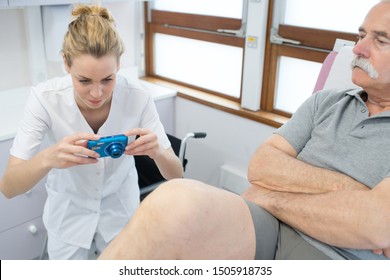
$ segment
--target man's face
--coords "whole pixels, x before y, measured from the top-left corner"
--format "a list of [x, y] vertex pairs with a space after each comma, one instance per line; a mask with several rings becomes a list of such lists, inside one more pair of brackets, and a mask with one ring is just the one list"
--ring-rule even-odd
[[372, 90], [390, 90], [390, 7], [390, 3], [380, 3], [372, 8], [367, 15], [363, 23], [359, 29], [359, 40], [353, 51], [354, 53], [360, 61], [357, 66], [353, 68], [352, 79], [354, 83], [362, 87], [367, 91]]

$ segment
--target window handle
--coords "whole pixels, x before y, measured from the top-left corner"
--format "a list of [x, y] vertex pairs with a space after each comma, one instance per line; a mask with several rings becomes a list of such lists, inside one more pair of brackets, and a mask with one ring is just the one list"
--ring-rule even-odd
[[288, 43], [289, 44], [299, 45], [302, 43], [299, 41], [290, 39], [281, 37], [277, 32], [276, 30], [275, 30], [271, 32], [271, 36], [270, 39], [271, 43], [278, 44]]
[[217, 32], [221, 33], [232, 34], [238, 37], [245, 37], [245, 32], [244, 28], [241, 27], [241, 28], [237, 30], [227, 29], [217, 29]]

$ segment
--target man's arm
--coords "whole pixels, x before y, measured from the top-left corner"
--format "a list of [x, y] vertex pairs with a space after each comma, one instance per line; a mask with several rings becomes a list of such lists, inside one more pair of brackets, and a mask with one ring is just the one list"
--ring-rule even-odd
[[251, 186], [243, 196], [253, 201], [264, 208], [277, 218], [289, 225], [301, 231], [314, 238], [330, 245], [359, 249], [371, 249], [390, 248], [390, 178], [387, 178], [370, 191], [352, 190], [343, 190], [321, 194], [308, 194], [290, 193], [273, 191], [257, 186]]
[[274, 135], [263, 144], [256, 152], [250, 163], [248, 177], [252, 185], [242, 196], [263, 207], [277, 218], [312, 237], [331, 245], [367, 249], [390, 248], [390, 202], [390, 179], [386, 179], [372, 190], [348, 176], [332, 171], [312, 166], [296, 159], [296, 153], [293, 147], [282, 137], [278, 135]]
[[279, 135], [274, 134], [263, 144], [258, 148], [251, 160], [248, 172], [248, 178], [251, 184], [260, 186], [272, 190], [290, 192], [314, 194], [345, 189], [353, 189], [368, 190], [367, 187], [348, 176], [340, 173], [322, 168], [315, 167], [296, 159], [297, 154], [295, 150], [286, 139]]

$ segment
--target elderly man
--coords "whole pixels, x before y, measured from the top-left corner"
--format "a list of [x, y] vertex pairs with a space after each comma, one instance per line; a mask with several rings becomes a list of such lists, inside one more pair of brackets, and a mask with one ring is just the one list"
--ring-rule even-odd
[[364, 90], [331, 90], [319, 92], [307, 100], [294, 115], [291, 120], [259, 147], [250, 163], [248, 177], [251, 185], [241, 197], [214, 187], [193, 180], [172, 180], [163, 185], [146, 199], [130, 223], [102, 254], [100, 258], [133, 259], [336, 259], [388, 259], [390, 255], [390, 69], [390, 1], [382, 1], [370, 10], [359, 30], [359, 40], [354, 49], [353, 73], [352, 80]]

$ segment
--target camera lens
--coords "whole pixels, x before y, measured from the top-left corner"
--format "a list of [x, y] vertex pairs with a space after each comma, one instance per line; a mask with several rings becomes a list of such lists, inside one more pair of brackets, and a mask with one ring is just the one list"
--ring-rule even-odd
[[120, 143], [113, 143], [109, 145], [108, 145], [106, 149], [106, 153], [111, 157], [113, 158], [117, 158], [119, 157], [123, 154], [124, 150], [124, 146]]

